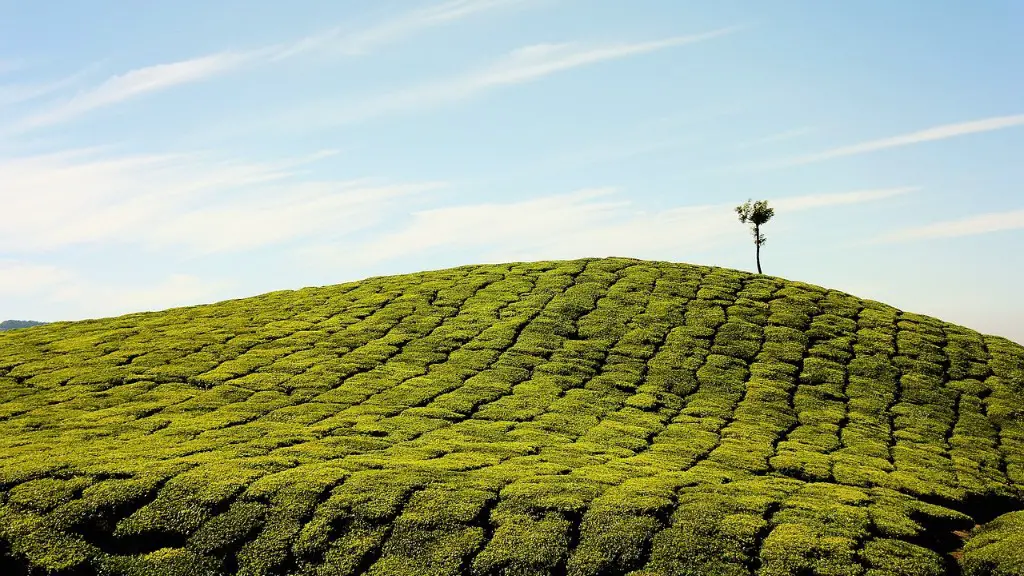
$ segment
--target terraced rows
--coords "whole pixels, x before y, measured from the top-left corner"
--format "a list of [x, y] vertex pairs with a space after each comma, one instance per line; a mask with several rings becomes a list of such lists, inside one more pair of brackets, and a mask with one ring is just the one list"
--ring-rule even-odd
[[778, 575], [893, 576], [1024, 574], [1024, 348], [1002, 339], [819, 287], [724, 269], [623, 259], [470, 266], [104, 320], [56, 324], [0, 334], [0, 574], [495, 575]]

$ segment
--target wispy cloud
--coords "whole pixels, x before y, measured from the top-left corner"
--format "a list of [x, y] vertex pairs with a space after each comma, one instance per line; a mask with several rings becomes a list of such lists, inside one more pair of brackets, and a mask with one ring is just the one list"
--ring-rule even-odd
[[849, 192], [808, 195], [775, 199], [770, 202], [772, 206], [781, 211], [796, 211], [830, 206], [856, 204], [880, 200], [902, 195], [920, 190], [920, 187], [892, 187], [894, 188], [873, 189], [853, 191]]
[[51, 265], [34, 264], [21, 261], [9, 260], [0, 260], [0, 296], [5, 297], [27, 296], [66, 282], [72, 278], [72, 273]]
[[311, 51], [323, 51], [330, 54], [353, 55], [363, 55], [381, 46], [396, 42], [424, 30], [445, 25], [479, 14], [503, 8], [526, 4], [533, 0], [450, 0], [441, 3], [410, 11], [362, 30], [353, 31], [345, 27], [338, 27], [277, 47], [271, 56], [271, 60], [281, 60]]
[[[0, 230], [0, 245], [8, 259], [0, 259], [0, 305], [0, 314], [49, 320], [93, 317], [206, 302], [237, 295], [229, 291], [228, 279], [184, 274], [174, 267], [188, 265], [193, 257], [218, 255], [226, 258], [255, 249], [287, 245], [291, 242], [332, 242], [379, 223], [382, 219], [415, 201], [415, 196], [444, 186], [439, 182], [392, 182], [369, 179], [335, 180], [313, 179], [307, 172], [310, 165], [336, 155], [330, 150], [262, 163], [226, 158], [209, 153], [118, 155], [108, 148], [92, 148], [0, 159], [0, 200], [6, 219]], [[158, 253], [162, 278], [112, 279], [97, 276], [88, 265], [53, 266], [46, 259], [67, 260], [68, 248], [90, 243], [104, 258], [123, 258], [122, 253]], [[240, 270], [233, 265], [223, 269], [228, 276]]]
[[[218, 297], [227, 297], [227, 289], [231, 284], [230, 280], [203, 280], [193, 275], [176, 273], [153, 282], [140, 282], [114, 283], [94, 279], [74, 270], [53, 265], [14, 260], [0, 260], [0, 296], [6, 310], [0, 312], [0, 318], [12, 314], [21, 318], [50, 321], [115, 315], [146, 310], [156, 310], [211, 301]], [[61, 310], [59, 317], [51, 311], [55, 308]], [[30, 302], [31, 306], [26, 308], [21, 305]]]
[[637, 139], [612, 142], [581, 144], [581, 147], [546, 156], [539, 164], [543, 167], [557, 167], [561, 169], [568, 167], [592, 165], [593, 164], [614, 162], [654, 154], [675, 148], [692, 141], [696, 138], [689, 138], [676, 136], [645, 140]]
[[[555, 151], [534, 150], [543, 157], [528, 166], [527, 171], [573, 168], [596, 164], [612, 163], [642, 157], [655, 156], [668, 152], [675, 155], [683, 147], [704, 143], [699, 131], [726, 118], [734, 116], [740, 112], [737, 106], [717, 101], [714, 105], [691, 108], [676, 114], [651, 116], [624, 129], [607, 132], [600, 136], [588, 135]], [[699, 169], [687, 169], [688, 174], [719, 172], [725, 170], [734, 170], [731, 166], [727, 168], [706, 165]], [[517, 166], [509, 173], [522, 172], [523, 166]]]
[[10, 59], [0, 58], [0, 75], [7, 74], [24, 68], [25, 64], [23, 60], [15, 59]]
[[787, 141], [811, 134], [818, 130], [814, 127], [806, 126], [780, 132], [757, 138], [741, 142], [735, 146], [739, 149], [744, 149]]
[[882, 243], [971, 236], [1011, 230], [1024, 229], [1024, 209], [1014, 211], [986, 213], [959, 219], [938, 222], [922, 226], [908, 228], [880, 237], [877, 242]]
[[0, 244], [10, 253], [28, 253], [93, 242], [124, 243], [155, 247], [184, 247], [192, 254], [235, 251], [326, 234], [340, 236], [373, 223], [380, 214], [404, 198], [443, 186], [438, 182], [387, 183], [368, 180], [306, 180], [297, 168], [330, 156], [331, 152], [320, 152], [304, 157], [261, 163], [222, 159], [206, 154], [103, 156], [94, 149], [0, 160], [0, 201], [8, 218], [0, 231]]
[[[522, 4], [528, 0], [450, 0], [446, 2], [405, 13], [360, 31], [346, 32], [339, 28], [291, 41], [249, 50], [226, 51], [178, 61], [141, 67], [109, 78], [98, 85], [80, 92], [69, 99], [34, 114], [9, 127], [7, 131], [20, 132], [67, 121], [89, 112], [141, 96], [178, 86], [207, 80], [252, 65], [278, 62], [313, 51], [323, 51], [345, 55], [359, 55], [385, 44], [396, 42], [421, 30], [450, 23], [477, 14], [503, 7]], [[23, 101], [52, 91], [61, 86], [47, 85], [31, 87], [11, 87], [7, 93], [0, 86], [0, 105], [6, 100]]]
[[50, 109], [28, 117], [17, 126], [21, 129], [29, 129], [59, 123], [93, 110], [114, 104], [149, 93], [160, 91], [174, 86], [201, 81], [234, 69], [254, 59], [256, 53], [238, 53], [227, 52], [166, 64], [162, 64], [140, 68], [112, 77], [95, 87], [84, 91]]
[[[301, 250], [304, 257], [313, 262], [335, 262], [358, 266], [466, 246], [483, 253], [482, 260], [494, 262], [525, 259], [549, 259], [630, 254], [638, 257], [678, 259], [681, 254], [692, 254], [718, 245], [727, 238], [736, 238], [736, 219], [731, 204], [684, 206], [652, 213], [643, 211], [629, 201], [616, 199], [616, 188], [600, 188], [513, 202], [462, 205], [415, 212], [402, 228], [370, 239], [358, 247], [343, 245], [319, 245]], [[829, 206], [881, 200], [914, 190], [910, 188], [893, 188], [773, 199], [772, 204], [793, 211]]]
[[957, 137], [972, 134], [986, 132], [1024, 125], [1024, 114], [1019, 114], [944, 125], [893, 137], [885, 138], [832, 149], [782, 162], [781, 165], [790, 166], [808, 164], [838, 158], [868, 153], [880, 150]]
[[611, 188], [583, 190], [568, 194], [552, 196], [518, 202], [469, 205], [426, 210], [412, 214], [412, 220], [406, 228], [371, 240], [365, 250], [355, 258], [362, 263], [391, 259], [414, 253], [426, 252], [443, 247], [469, 244], [484, 245], [519, 238], [521, 242], [535, 242], [542, 238], [563, 237], [595, 225], [602, 224], [619, 209], [627, 207], [628, 201], [608, 202], [599, 200], [617, 192]]
[[725, 36], [742, 28], [736, 26], [693, 35], [672, 37], [655, 41], [593, 45], [574, 43], [540, 44], [519, 48], [487, 67], [470, 73], [374, 97], [363, 102], [339, 103], [335, 101], [306, 106], [285, 118], [284, 124], [342, 124], [361, 121], [387, 114], [435, 106], [450, 102], [464, 100], [496, 88], [535, 81], [553, 74], [593, 64], [645, 54]]
[[46, 300], [71, 311], [72, 318], [60, 318], [65, 319], [105, 317], [137, 312], [162, 310], [172, 307], [200, 304], [227, 297], [231, 282], [227, 280], [210, 281], [188, 274], [172, 274], [155, 283], [114, 284], [94, 281], [78, 276], [71, 276], [68, 281], [55, 285], [48, 291]]
[[37, 83], [25, 83], [0, 85], [0, 107], [28, 102], [65, 89], [79, 82], [89, 73], [90, 69], [87, 69], [51, 82]]
[[154, 223], [154, 228], [144, 239], [157, 245], [184, 246], [197, 255], [242, 251], [269, 245], [276, 245], [302, 238], [315, 237], [327, 233], [331, 237], [343, 237], [379, 224], [387, 214], [387, 209], [396, 207], [401, 199], [441, 188], [443, 183], [438, 182], [392, 185], [383, 185], [360, 181], [344, 183], [313, 183], [279, 186], [278, 193], [211, 204], [180, 213], [162, 223]]
[[721, 37], [736, 31], [741, 27], [728, 27], [699, 34], [673, 37], [654, 41], [631, 43], [622, 43], [593, 46], [585, 46], [573, 43], [541, 44], [524, 47], [513, 51], [508, 58], [486, 70], [454, 83], [464, 85], [467, 89], [528, 82], [557, 72], [600, 62], [653, 52]]

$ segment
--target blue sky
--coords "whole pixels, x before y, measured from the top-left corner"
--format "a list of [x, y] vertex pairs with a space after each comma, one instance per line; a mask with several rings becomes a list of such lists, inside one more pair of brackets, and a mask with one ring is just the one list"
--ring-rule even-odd
[[763, 252], [764, 272], [846, 291], [1024, 342], [1024, 266], [1024, 38], [1019, 33], [1024, 5], [1016, 0], [883, 2], [618, 0], [184, 1], [169, 2], [0, 0], [0, 318], [51, 320], [98, 317], [470, 263], [617, 255], [754, 269], [752, 240], [731, 209], [749, 197], [769, 199], [776, 210]]

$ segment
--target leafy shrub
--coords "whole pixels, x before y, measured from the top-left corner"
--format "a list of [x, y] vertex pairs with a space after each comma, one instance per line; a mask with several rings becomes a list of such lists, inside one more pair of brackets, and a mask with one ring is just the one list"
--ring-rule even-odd
[[730, 270], [611, 258], [466, 267], [271, 294], [209, 305], [0, 333], [0, 569], [17, 574], [346, 574], [509, 575], [541, 574], [665, 576], [680, 574], [901, 576], [946, 574], [958, 561], [968, 576], [1020, 574], [1024, 470], [1024, 349], [1007, 341], [823, 288]]

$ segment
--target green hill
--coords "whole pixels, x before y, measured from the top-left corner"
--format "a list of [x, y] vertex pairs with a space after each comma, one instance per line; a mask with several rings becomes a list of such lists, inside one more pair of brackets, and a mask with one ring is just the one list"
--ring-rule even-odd
[[587, 260], [462, 267], [95, 321], [60, 323], [0, 334], [0, 574], [253, 575], [687, 575], [836, 576], [1021, 575], [1024, 566], [1024, 346], [816, 286], [724, 269], [622, 259]]

